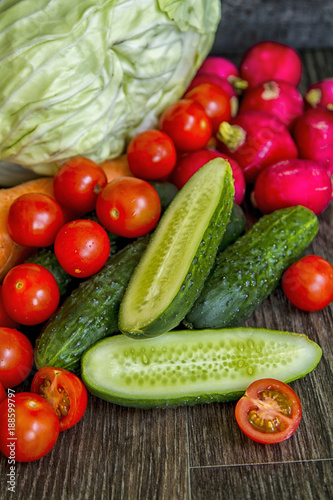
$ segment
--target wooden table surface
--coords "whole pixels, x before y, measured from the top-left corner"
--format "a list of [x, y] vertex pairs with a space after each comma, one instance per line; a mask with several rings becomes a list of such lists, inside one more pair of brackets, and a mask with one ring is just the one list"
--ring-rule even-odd
[[[303, 415], [299, 428], [289, 440], [280, 444], [267, 446], [256, 443], [243, 436], [234, 419], [235, 402], [162, 410], [142, 410], [119, 407], [90, 396], [87, 410], [82, 420], [73, 428], [62, 433], [53, 450], [39, 461], [15, 464], [15, 493], [8, 491], [9, 467], [6, 457], [0, 456], [1, 480], [0, 498], [4, 499], [65, 500], [69, 499], [158, 500], [170, 499], [193, 500], [241, 499], [326, 500], [333, 499], [333, 406], [332, 389], [333, 303], [321, 312], [306, 313], [296, 309], [287, 301], [279, 286], [245, 324], [251, 326], [293, 331], [306, 334], [323, 348], [323, 356], [316, 370], [303, 379], [290, 383], [302, 401]], [[303, 51], [304, 70], [301, 91], [314, 81], [333, 76], [333, 53], [329, 50]], [[320, 232], [306, 253], [315, 253], [333, 262], [332, 232], [333, 208], [332, 203], [325, 212], [319, 216]], [[237, 56], [230, 56], [236, 62], [240, 60]]]

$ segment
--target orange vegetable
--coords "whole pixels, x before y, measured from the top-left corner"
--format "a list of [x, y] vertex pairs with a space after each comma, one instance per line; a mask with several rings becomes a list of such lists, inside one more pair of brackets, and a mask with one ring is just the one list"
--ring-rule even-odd
[[0, 283], [8, 271], [14, 266], [22, 262], [36, 250], [29, 247], [23, 247], [15, 243], [9, 235], [7, 227], [7, 219], [10, 206], [15, 199], [23, 194], [35, 192], [46, 194], [53, 197], [53, 180], [52, 176], [47, 178], [40, 178], [25, 182], [13, 187], [4, 189], [0, 189]]
[[134, 176], [129, 167], [126, 154], [113, 159], [107, 160], [99, 164], [99, 165], [104, 171], [107, 177], [107, 181], [109, 182], [115, 178], [123, 176], [128, 176], [132, 177]]
[[[15, 199], [23, 194], [33, 192], [46, 194], [54, 198], [53, 189], [53, 177], [44, 177], [22, 183], [16, 186], [9, 188], [0, 189], [0, 284], [9, 270], [14, 266], [22, 262], [36, 250], [30, 247], [23, 247], [15, 243], [9, 235], [7, 228], [7, 219], [10, 206]], [[106, 174], [108, 182], [120, 176], [134, 176], [129, 168], [126, 155], [125, 154], [119, 157], [105, 161], [100, 164]], [[71, 220], [71, 215], [65, 211], [65, 219]]]

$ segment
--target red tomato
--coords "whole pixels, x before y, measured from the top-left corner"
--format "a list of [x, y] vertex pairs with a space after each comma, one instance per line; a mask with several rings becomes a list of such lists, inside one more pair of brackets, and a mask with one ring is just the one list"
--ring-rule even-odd
[[34, 359], [33, 348], [28, 338], [21, 332], [15, 329], [2, 327], [0, 330], [0, 381], [4, 388], [11, 388], [16, 386], [23, 382], [29, 374], [32, 368]]
[[302, 412], [301, 403], [297, 395], [291, 387], [280, 381], [273, 379], [262, 379], [254, 382], [249, 386], [244, 395], [236, 404], [235, 413], [236, 419], [240, 428], [248, 437], [257, 442], [265, 444], [269, 444], [278, 443], [287, 439], [294, 433], [300, 423]]
[[4, 305], [7, 312], [14, 320], [23, 325], [33, 325], [41, 323], [48, 319], [58, 307], [60, 296], [58, 285], [52, 273], [42, 266], [37, 264], [29, 263], [23, 263], [12, 268], [7, 274], [4, 279], [2, 287]]
[[18, 326], [16, 321], [9, 316], [3, 304], [2, 293], [2, 287], [0, 284], [0, 327], [16, 328]]
[[316, 311], [325, 308], [333, 299], [333, 266], [326, 260], [316, 255], [309, 255], [302, 258], [290, 266], [284, 273], [282, 277], [282, 286], [284, 293], [290, 302], [298, 308], [307, 311]]
[[53, 244], [57, 233], [65, 221], [63, 212], [58, 202], [46, 194], [38, 193], [27, 193], [18, 197], [12, 204], [9, 210], [7, 223], [9, 233], [13, 240], [20, 245], [29, 247], [40, 247], [49, 246]]
[[153, 180], [160, 179], [170, 174], [174, 167], [176, 162], [176, 150], [172, 140], [168, 135], [161, 131], [157, 130], [148, 130], [135, 136], [129, 144], [127, 150], [127, 159], [131, 171], [136, 177], [148, 180]]
[[167, 134], [172, 140], [177, 150], [182, 151], [191, 151], [204, 148], [208, 143], [212, 135], [212, 124], [210, 119], [207, 115], [202, 105], [189, 99], [181, 99], [170, 106], [164, 111], [160, 119], [159, 125], [161, 130]]
[[0, 381], [0, 405], [6, 398], [7, 400], [7, 393], [2, 383]]
[[243, 201], [245, 196], [246, 186], [244, 175], [242, 170], [236, 161], [214, 149], [204, 149], [191, 152], [181, 157], [172, 173], [171, 179], [177, 188], [181, 189], [183, 186], [196, 171], [209, 161], [219, 157], [226, 159], [229, 163], [231, 167], [233, 175], [235, 191], [234, 200], [237, 204], [241, 204]]
[[53, 186], [55, 199], [62, 205], [78, 215], [82, 215], [94, 210], [98, 194], [107, 183], [107, 178], [102, 168], [94, 162], [88, 158], [76, 157], [65, 162], [57, 173], [54, 178], [54, 184]]
[[88, 219], [79, 219], [70, 222], [64, 225], [59, 232], [55, 240], [54, 251], [57, 258], [60, 264], [67, 273], [75, 277], [84, 278], [93, 274], [100, 270], [104, 265], [110, 253], [110, 242], [107, 234], [104, 228], [96, 222]]
[[86, 388], [80, 378], [74, 374], [64, 369], [51, 367], [42, 367], [35, 375], [32, 381], [31, 388], [31, 392], [36, 393], [40, 395], [47, 400], [54, 410], [59, 419], [60, 427], [60, 432], [75, 425], [83, 416], [86, 410], [88, 397]]
[[220, 123], [223, 121], [229, 121], [232, 115], [230, 99], [229, 94], [220, 87], [212, 83], [203, 83], [195, 87], [185, 94], [185, 99], [191, 99], [202, 105], [207, 115], [211, 120], [213, 129], [213, 133], [217, 133]]
[[97, 198], [96, 209], [97, 216], [101, 223], [112, 233], [124, 237], [135, 238], [148, 233], [155, 227], [159, 219], [161, 212], [161, 206], [160, 199], [156, 191], [147, 181], [133, 177], [119, 177], [110, 182], [102, 191]]
[[54, 447], [59, 435], [59, 421], [53, 409], [45, 399], [39, 395], [26, 392], [14, 394], [0, 404], [0, 450], [5, 456], [18, 462], [28, 462], [36, 460], [47, 454]]

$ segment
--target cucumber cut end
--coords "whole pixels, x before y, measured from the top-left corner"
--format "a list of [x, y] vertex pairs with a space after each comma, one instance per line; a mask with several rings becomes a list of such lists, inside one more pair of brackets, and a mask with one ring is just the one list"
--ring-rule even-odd
[[304, 376], [315, 368], [321, 357], [321, 348], [302, 334], [251, 328], [234, 328], [233, 329], [190, 331], [173, 331], [152, 339], [134, 340], [122, 334], [102, 340], [85, 353], [82, 360], [82, 378], [89, 391], [105, 400], [121, 405], [146, 408], [186, 405], [234, 399], [240, 396], [253, 381], [262, 378], [273, 378], [288, 382]]

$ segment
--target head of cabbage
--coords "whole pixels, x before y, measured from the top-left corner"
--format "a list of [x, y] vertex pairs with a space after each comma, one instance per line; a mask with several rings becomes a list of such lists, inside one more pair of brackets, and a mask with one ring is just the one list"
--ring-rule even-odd
[[40, 175], [53, 175], [66, 159], [76, 156], [86, 156], [98, 162], [121, 154], [132, 136], [143, 130], [157, 126], [159, 115], [167, 106], [182, 96], [189, 82], [211, 49], [220, 17], [220, 0], [0, 0], [0, 161], [7, 167], [12, 163], [22, 165]]

